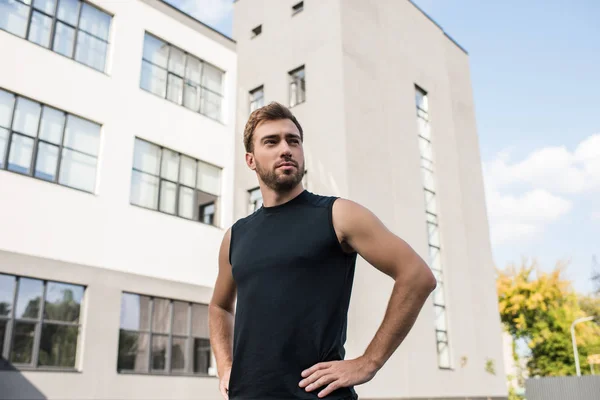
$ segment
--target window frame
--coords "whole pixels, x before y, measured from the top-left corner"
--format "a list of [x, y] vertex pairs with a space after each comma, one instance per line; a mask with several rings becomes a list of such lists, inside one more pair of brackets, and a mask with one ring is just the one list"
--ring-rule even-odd
[[[137, 141], [144, 142], [152, 146], [160, 148], [160, 155], [158, 163], [159, 166], [157, 175], [137, 168], [132, 164], [132, 172], [130, 182], [130, 192], [129, 203], [133, 206], [148, 210], [159, 212], [163, 214], [184, 219], [188, 221], [198, 222], [206, 226], [211, 226], [221, 230], [220, 222], [221, 208], [219, 202], [222, 196], [222, 183], [223, 168], [213, 164], [196, 158], [189, 155], [157, 144], [148, 140], [136, 136], [134, 139], [134, 158], [136, 149], [135, 146]], [[131, 202], [131, 191], [133, 183], [133, 172], [151, 176], [158, 179], [157, 208], [148, 207]], [[219, 183], [219, 194], [210, 193], [197, 188], [199, 162], [205, 164], [220, 170]], [[215, 210], [212, 216], [217, 221], [213, 224], [203, 222], [202, 217], [197, 209], [200, 205], [195, 202], [198, 193], [217, 197], [213, 203]], [[163, 153], [165, 149], [178, 155], [178, 174], [176, 182], [162, 176], [163, 160]], [[180, 190], [182, 187], [194, 190], [194, 211], [193, 218], [188, 218], [179, 214]], [[175, 212], [171, 213], [161, 210], [161, 192], [163, 181], [176, 185], [175, 190]], [[191, 187], [180, 182], [181, 166], [184, 157], [192, 159], [196, 162], [195, 179], [195, 187]], [[205, 207], [212, 203], [208, 203], [201, 206]]]
[[[195, 305], [208, 308], [208, 304], [200, 303], [187, 300], [183, 300], [143, 294], [127, 291], [121, 291], [121, 305], [125, 294], [149, 298], [147, 327], [149, 328], [136, 330], [123, 328], [119, 324], [119, 338], [122, 332], [142, 334], [148, 335], [147, 362], [147, 367], [146, 371], [127, 370], [119, 368], [119, 356], [117, 356], [117, 361], [116, 370], [118, 374], [129, 375], [148, 375], [171, 376], [210, 377], [216, 377], [216, 374], [211, 374], [211, 369], [216, 368], [212, 361], [213, 355], [213, 351], [210, 345], [210, 338], [206, 338], [198, 337], [193, 334], [193, 306]], [[193, 342], [194, 339], [200, 339], [209, 341], [209, 364], [207, 373], [197, 373], [193, 372], [194, 349]], [[165, 367], [164, 371], [152, 369], [152, 345], [154, 336], [167, 337], [167, 342], [165, 358]], [[153, 329], [155, 300], [165, 300], [169, 302], [168, 311], [168, 333], [157, 332]], [[172, 363], [172, 354], [173, 338], [180, 339], [185, 337], [186, 343], [186, 358], [183, 372], [179, 371], [173, 372]], [[187, 330], [186, 335], [176, 334], [173, 333], [174, 314], [174, 302], [185, 303], [187, 306]], [[120, 338], [117, 345], [117, 354], [120, 354]]]
[[[46, 279], [14, 274], [1, 271], [0, 275], [5, 275], [15, 278], [13, 288], [11, 313], [7, 316], [0, 316], [0, 321], [7, 321], [4, 342], [0, 342], [0, 355], [6, 365], [0, 364], [0, 371], [14, 368], [25, 371], [47, 371], [76, 372], [80, 371], [79, 365], [82, 347], [81, 339], [83, 334], [83, 323], [86, 297], [87, 293], [87, 285], [76, 283]], [[77, 327], [77, 340], [75, 344], [75, 361], [73, 367], [66, 367], [43, 365], [39, 365], [39, 357], [41, 344], [42, 330], [44, 325]], [[45, 307], [47, 299], [47, 288], [49, 283], [65, 284], [79, 287], [83, 289], [83, 293], [79, 307], [79, 316], [77, 322], [70, 322], [46, 319], [44, 316]], [[21, 279], [28, 279], [42, 282], [42, 293], [40, 301], [38, 316], [37, 318], [17, 318], [16, 313], [16, 309]], [[34, 335], [32, 344], [31, 363], [16, 363], [11, 360], [11, 351], [14, 344], [15, 327], [19, 322], [33, 324], [34, 326]]]
[[[148, 31], [144, 31], [143, 46], [145, 46], [146, 36], [150, 36], [159, 41], [164, 43], [167, 47], [167, 64], [166, 68], [146, 59], [143, 53], [141, 59], [140, 79], [139, 88], [143, 91], [182, 107], [192, 112], [203, 116], [221, 124], [225, 125], [224, 109], [226, 78], [226, 71], [183, 49], [175, 45]], [[190, 80], [186, 76], [188, 61], [190, 57], [199, 61], [201, 66], [200, 78], [200, 82], [193, 82], [200, 91], [198, 112], [185, 105], [185, 91], [186, 85]], [[153, 68], [157, 68], [166, 72], [165, 87], [165, 95], [163, 96], [142, 87], [144, 74], [144, 63], [149, 63]], [[204, 86], [203, 81], [205, 70], [205, 64], [217, 70], [221, 73], [221, 93], [218, 93]], [[176, 49], [185, 56], [183, 77], [174, 72], [169, 70], [169, 66], [172, 48]], [[215, 118], [205, 112], [204, 105], [207, 97], [203, 94], [206, 90], [211, 95], [218, 96], [220, 100], [220, 108], [219, 117]], [[169, 99], [169, 79], [170, 75], [182, 80], [182, 100], [181, 104]]]
[[[288, 93], [289, 107], [292, 108], [297, 106], [306, 102], [306, 70], [305, 65], [302, 65], [288, 72]], [[296, 95], [294, 101], [295, 101], [292, 105], [292, 86], [294, 83], [299, 84], [303, 91], [296, 90]], [[297, 79], [296, 74], [301, 71], [304, 73], [302, 79]], [[302, 93], [302, 97], [300, 101], [299, 93]]]
[[[103, 74], [108, 75], [107, 72], [109, 62], [110, 48], [114, 14], [106, 10], [95, 4], [85, 0], [77, 0], [78, 5], [77, 20], [75, 26], [68, 22], [57, 18], [58, 11], [60, 0], [56, 0], [54, 10], [54, 15], [50, 15], [45, 11], [34, 7], [34, 0], [29, 5], [21, 0], [12, 0], [28, 7], [27, 24], [24, 36], [22, 37], [17, 34], [7, 30], [0, 28], [0, 30], [29, 42], [35, 45], [50, 51], [55, 54], [62, 56]], [[80, 30], [86, 34], [106, 44], [106, 52], [104, 56], [104, 68], [100, 70], [94, 67], [76, 59], [77, 42]], [[110, 23], [108, 29], [108, 39], [103, 39], [91, 33], [84, 30], [79, 27], [83, 8], [83, 3], [98, 10], [110, 17]], [[34, 12], [38, 13], [47, 18], [51, 18], [51, 23], [49, 35], [49, 43], [48, 47], [45, 46], [29, 39]], [[68, 56], [55, 50], [55, 42], [58, 22], [69, 28], [74, 30], [73, 45], [71, 56]]]
[[[4, 171], [24, 176], [63, 187], [89, 194], [95, 195], [98, 182], [98, 170], [99, 164], [103, 125], [97, 122], [50, 105], [5, 89], [0, 87], [0, 90], [10, 94], [14, 97], [12, 113], [10, 119], [10, 127], [5, 127], [0, 125], [0, 129], [4, 129], [8, 131], [8, 137], [6, 143], [5, 152], [1, 161], [0, 171]], [[94, 187], [92, 191], [60, 183], [60, 174], [63, 158], [63, 150], [68, 150], [72, 152], [96, 159]], [[80, 150], [65, 146], [65, 139], [69, 116], [77, 118], [99, 126], [98, 154], [94, 155]], [[29, 134], [14, 130], [13, 127], [19, 98], [38, 104], [40, 107], [40, 113], [37, 122], [37, 128], [35, 137], [30, 136]], [[10, 156], [12, 141], [15, 134], [19, 136], [34, 140], [32, 147], [32, 152], [29, 167], [29, 173], [24, 173], [9, 169], [8, 164]], [[61, 113], [64, 117], [64, 121], [61, 134], [61, 140], [59, 144], [40, 138], [40, 135], [45, 106]], [[52, 146], [58, 148], [57, 163], [53, 181], [36, 176], [37, 161], [40, 143]]]
[[304, 1], [301, 1], [292, 6], [292, 17], [304, 11]]
[[[251, 114], [254, 110], [255, 110], [263, 106], [264, 106], [265, 97], [264, 90], [264, 85], [261, 85], [249, 91], [249, 108]], [[253, 99], [253, 95], [260, 92], [263, 95], [257, 99]], [[253, 105], [257, 103], [260, 104], [260, 105], [253, 109]]]
[[[422, 127], [430, 127], [428, 92], [415, 84], [415, 103], [417, 122], [417, 139], [419, 143], [420, 165], [424, 195], [425, 224], [427, 235], [429, 265], [438, 282], [438, 290], [442, 290], [442, 297], [441, 302], [437, 302], [434, 294], [432, 299], [436, 321], [435, 330], [436, 349], [438, 368], [442, 370], [453, 370], [452, 353], [450, 342], [448, 310], [444, 280], [444, 268], [445, 264], [442, 259], [442, 233], [440, 227], [439, 205], [437, 201], [437, 189], [435, 183], [435, 164], [431, 133], [428, 128], [427, 132], [422, 132]], [[437, 325], [437, 309], [442, 309], [445, 329], [440, 329]], [[446, 346], [448, 365], [442, 365], [442, 355], [440, 351], [440, 345]], [[436, 230], [437, 243], [432, 243], [431, 226]], [[434, 268], [432, 254], [436, 254], [437, 261], [435, 263], [438, 268]], [[428, 147], [426, 156], [421, 141]], [[445, 340], [439, 340], [439, 333], [444, 334]], [[425, 177], [430, 177], [429, 182]]]

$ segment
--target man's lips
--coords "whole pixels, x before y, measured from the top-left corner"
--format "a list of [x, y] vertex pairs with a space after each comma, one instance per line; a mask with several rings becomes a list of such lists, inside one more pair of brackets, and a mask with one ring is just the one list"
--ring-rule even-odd
[[276, 168], [285, 167], [297, 167], [295, 163], [291, 162], [286, 162], [278, 164]]

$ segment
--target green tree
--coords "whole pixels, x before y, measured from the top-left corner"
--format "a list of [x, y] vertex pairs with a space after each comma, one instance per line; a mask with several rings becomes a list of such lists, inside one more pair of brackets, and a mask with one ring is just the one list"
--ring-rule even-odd
[[[578, 303], [578, 299], [569, 282], [561, 276], [566, 265], [559, 263], [551, 273], [542, 272], [535, 262], [528, 264], [524, 261], [519, 268], [513, 265], [501, 271], [497, 271], [497, 287], [501, 320], [515, 341], [524, 340], [531, 352], [527, 366], [530, 376], [562, 376], [576, 374], [570, 332], [571, 323], [576, 319], [585, 315]], [[586, 360], [589, 346], [597, 342], [600, 332], [596, 326], [583, 324], [577, 326], [577, 339], [582, 371], [589, 371]]]

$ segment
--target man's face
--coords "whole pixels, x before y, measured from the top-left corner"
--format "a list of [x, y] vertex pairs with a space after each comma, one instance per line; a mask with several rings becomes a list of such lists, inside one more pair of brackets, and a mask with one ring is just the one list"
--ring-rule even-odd
[[273, 121], [267, 121], [258, 125], [253, 134], [253, 140], [254, 152], [245, 154], [249, 167], [257, 172], [260, 178], [268, 187], [277, 192], [287, 192], [296, 187], [302, 180], [305, 171], [303, 147], [299, 131], [295, 124], [288, 119]]

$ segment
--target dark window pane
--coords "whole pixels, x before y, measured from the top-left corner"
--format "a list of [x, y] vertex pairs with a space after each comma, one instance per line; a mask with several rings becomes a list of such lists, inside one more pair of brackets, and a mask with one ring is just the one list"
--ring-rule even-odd
[[161, 181], [160, 196], [160, 203], [159, 207], [160, 211], [171, 214], [175, 214], [176, 200], [176, 185], [177, 184], [163, 180]]
[[16, 322], [14, 326], [13, 338], [12, 342], [10, 360], [11, 362], [21, 364], [30, 364], [32, 360], [35, 323]]
[[13, 114], [13, 110], [15, 101], [15, 96], [11, 93], [1, 90], [0, 91], [0, 127], [10, 128]]
[[34, 176], [49, 181], [56, 181], [56, 170], [58, 162], [58, 158], [59, 150], [58, 146], [47, 144], [39, 141], [36, 163]]
[[39, 137], [44, 140], [57, 144], [61, 144], [65, 121], [65, 114], [62, 112], [44, 105], [43, 109]]
[[5, 158], [6, 150], [8, 143], [9, 132], [7, 129], [3, 128], [0, 127], [0, 168], [4, 168], [4, 160]]
[[83, 30], [88, 33], [104, 40], [108, 42], [111, 16], [86, 3], [83, 3], [83, 8], [81, 12], [81, 17], [79, 23], [79, 29]]
[[207, 374], [210, 366], [211, 353], [210, 350], [210, 343], [209, 339], [198, 338], [194, 338], [193, 355], [194, 358], [193, 363], [193, 373]]
[[57, 17], [61, 20], [68, 23], [73, 26], [76, 26], [79, 14], [79, 9], [81, 2], [78, 0], [59, 0], [59, 6], [58, 10]]
[[4, 345], [4, 341], [6, 340], [6, 334], [8, 322], [7, 320], [0, 320], [0, 368], [3, 364], [3, 359], [1, 351], [2, 350]]
[[152, 340], [151, 366], [152, 371], [162, 371], [166, 370], [166, 357], [168, 342], [168, 337], [163, 335], [153, 335]]
[[199, 213], [200, 217], [200, 221], [206, 224], [213, 225], [215, 224], [215, 207], [214, 203], [210, 203], [212, 204], [202, 205], [201, 204]]
[[132, 330], [142, 330], [146, 331], [149, 330], [149, 315], [150, 309], [149, 310], [150, 298], [146, 296], [142, 296], [134, 294], [124, 293], [122, 295], [121, 305], [120, 324], [121, 329]]
[[[12, 311], [15, 285], [16, 277], [8, 275], [0, 274], [0, 316], [9, 317]], [[1, 341], [0, 343], [0, 350], [1, 348]]]
[[21, 135], [13, 134], [9, 156], [8, 163], [8, 169], [17, 172], [25, 174], [30, 174], [30, 167], [33, 150], [34, 139]]
[[192, 304], [192, 335], [198, 337], [205, 338], [209, 339], [208, 320], [208, 306], [199, 304]]
[[130, 332], [122, 331], [121, 329], [119, 337], [119, 344], [117, 369], [120, 371], [148, 372], [148, 356], [149, 334], [144, 333]]
[[96, 181], [96, 159], [97, 158], [63, 148], [62, 158], [61, 162], [59, 178], [59, 183], [66, 186], [83, 190], [91, 193], [94, 192]]
[[47, 48], [50, 47], [51, 37], [52, 18], [49, 17], [37, 12], [33, 12], [29, 33], [28, 40], [32, 42], [40, 45]]
[[145, 141], [136, 138], [135, 142], [134, 157], [133, 168], [155, 175], [159, 174], [161, 151], [160, 147]]
[[100, 136], [100, 125], [72, 115], [68, 115], [64, 141], [64, 146], [68, 148], [96, 156], [98, 156]]
[[143, 59], [166, 69], [168, 61], [169, 47], [166, 43], [155, 37], [147, 34], [146, 33], [144, 41]]
[[56, 4], [56, 0], [34, 0], [33, 3], [34, 8], [44, 12], [49, 15], [54, 15]]
[[174, 301], [173, 304], [173, 324], [172, 335], [188, 335], [188, 314], [189, 304], [184, 302]]
[[0, 29], [2, 29], [12, 33], [20, 37], [24, 38], [26, 34], [29, 10], [29, 6], [27, 6], [14, 0], [0, 0]]
[[186, 349], [186, 345], [187, 341], [186, 338], [178, 338], [174, 337], [172, 340], [171, 357], [171, 370], [180, 372], [185, 370], [185, 361], [187, 352]]
[[181, 105], [183, 100], [183, 79], [176, 76], [170, 73], [168, 77], [168, 82], [167, 99], [168, 99], [176, 103]]
[[72, 28], [57, 21], [56, 25], [56, 29], [53, 46], [53, 50], [58, 53], [68, 57], [72, 58], [73, 54], [75, 35], [75, 30]]
[[153, 306], [152, 325], [152, 331], [162, 333], [168, 333], [170, 329], [170, 301], [166, 299], [161, 299], [155, 298]]
[[146, 61], [142, 61], [141, 86], [142, 88], [159, 96], [164, 98], [166, 95], [166, 87], [167, 71], [161, 68], [151, 64]]
[[48, 282], [46, 290], [44, 313], [44, 319], [56, 321], [75, 322], [79, 322], [81, 304], [84, 292], [84, 287], [70, 284], [54, 282]]
[[41, 333], [39, 357], [39, 365], [46, 366], [66, 367], [75, 368], [76, 353], [78, 336], [78, 327], [74, 326], [65, 326], [50, 324], [43, 324]]
[[41, 106], [40, 104], [18, 96], [13, 124], [13, 130], [33, 137], [37, 136], [38, 125], [40, 120]]
[[105, 63], [108, 44], [107, 43], [88, 34], [80, 30], [77, 37], [77, 44], [75, 56], [76, 60], [97, 70], [103, 72], [105, 68]]
[[41, 280], [25, 278], [19, 278], [19, 285], [16, 308], [16, 318], [33, 318], [35, 319], [39, 317], [39, 312], [41, 303], [41, 299], [43, 295], [43, 283]]
[[158, 209], [158, 194], [159, 178], [145, 173], [133, 170], [132, 173], [132, 177], [131, 196], [130, 200], [132, 204], [138, 205], [144, 207], [154, 209]]

